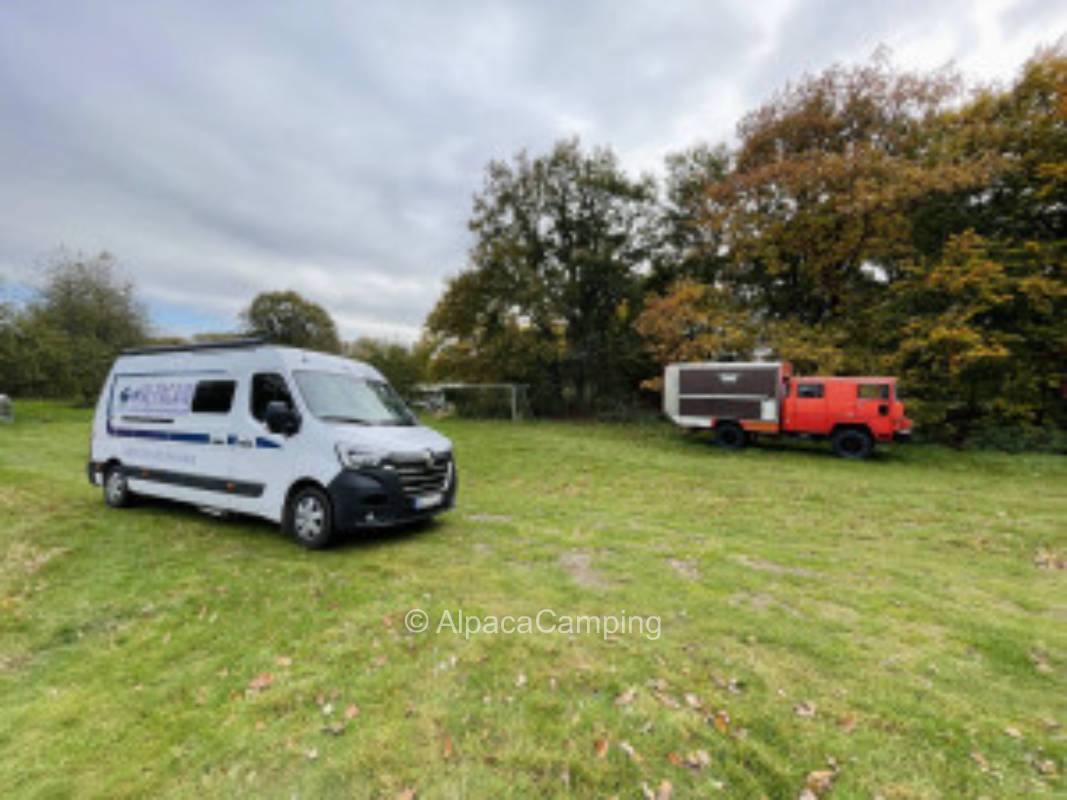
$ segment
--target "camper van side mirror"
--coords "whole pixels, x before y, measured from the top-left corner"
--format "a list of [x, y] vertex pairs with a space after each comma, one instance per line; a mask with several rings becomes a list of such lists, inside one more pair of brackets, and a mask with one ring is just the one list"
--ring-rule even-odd
[[269, 432], [288, 436], [294, 434], [299, 430], [300, 424], [299, 414], [283, 401], [276, 400], [268, 403], [265, 413], [265, 422]]

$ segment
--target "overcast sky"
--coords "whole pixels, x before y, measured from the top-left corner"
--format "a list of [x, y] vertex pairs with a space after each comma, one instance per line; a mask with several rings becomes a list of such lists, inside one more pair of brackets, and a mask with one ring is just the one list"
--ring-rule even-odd
[[899, 66], [933, 68], [951, 61], [971, 79], [1010, 81], [1038, 45], [1051, 44], [1067, 30], [1067, 4], [1062, 1], [840, 0], [529, 2], [317, 2], [3, 0], [0, 6], [0, 291], [17, 298], [55, 248], [114, 252], [146, 301], [161, 334], [234, 329], [238, 310], [260, 291], [293, 288], [328, 308], [346, 339], [364, 334], [411, 341], [442, 289], [444, 277], [463, 268], [470, 240], [464, 223], [487, 162], [525, 149], [543, 153], [556, 139], [578, 134], [586, 145], [611, 144], [630, 171], [658, 170], [665, 154], [701, 141], [730, 141], [739, 118], [788, 80], [837, 62], [862, 61], [884, 43]]

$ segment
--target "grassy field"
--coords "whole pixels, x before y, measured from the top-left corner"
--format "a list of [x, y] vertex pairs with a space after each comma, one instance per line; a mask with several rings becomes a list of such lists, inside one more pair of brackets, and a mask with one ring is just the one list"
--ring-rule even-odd
[[[727, 454], [665, 425], [597, 426], [446, 421], [438, 426], [455, 439], [462, 479], [459, 507], [431, 526], [306, 553], [264, 522], [215, 518], [163, 503], [111, 511], [84, 478], [89, 412], [24, 402], [14, 426], [0, 426], [0, 773], [4, 797], [481, 797], [515, 796], [796, 798], [804, 793], [835, 798], [1064, 797], [1067, 788], [1067, 459], [916, 448], [886, 453], [867, 463], [846, 463], [814, 448], [765, 447]], [[659, 616], [659, 638], [649, 632], [504, 634], [435, 632], [443, 614], [536, 616], [547, 626], [567, 615]], [[428, 612], [431, 632], [408, 633], [403, 618], [414, 607]]]

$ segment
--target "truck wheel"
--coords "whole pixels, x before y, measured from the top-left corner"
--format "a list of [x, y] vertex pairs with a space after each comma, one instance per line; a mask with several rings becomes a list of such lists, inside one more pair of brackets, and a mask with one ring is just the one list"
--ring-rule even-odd
[[103, 495], [105, 503], [110, 507], [119, 508], [129, 506], [132, 501], [132, 494], [129, 489], [126, 477], [120, 464], [116, 463], [109, 466], [105, 473], [103, 488]]
[[851, 428], [838, 430], [832, 437], [832, 445], [835, 453], [842, 458], [851, 459], [865, 459], [871, 454], [873, 447], [873, 440], [867, 431]]
[[740, 425], [732, 422], [727, 422], [716, 426], [716, 440], [720, 446], [732, 450], [737, 450], [743, 448], [747, 441], [747, 435]]
[[302, 545], [310, 549], [321, 549], [328, 546], [333, 536], [332, 508], [328, 498], [324, 492], [315, 486], [306, 486], [293, 494], [286, 508], [284, 526], [285, 531]]

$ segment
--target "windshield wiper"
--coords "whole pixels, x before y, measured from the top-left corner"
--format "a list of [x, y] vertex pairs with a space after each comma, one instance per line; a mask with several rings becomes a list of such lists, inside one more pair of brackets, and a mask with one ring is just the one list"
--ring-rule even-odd
[[367, 420], [359, 418], [340, 415], [322, 415], [320, 418], [326, 421], [330, 421], [355, 424], [364, 425], [372, 425], [373, 423]]

